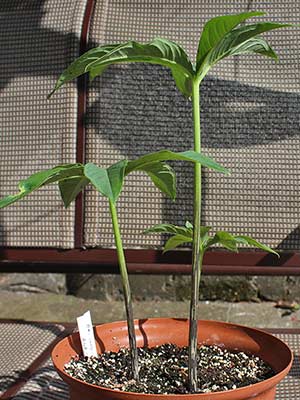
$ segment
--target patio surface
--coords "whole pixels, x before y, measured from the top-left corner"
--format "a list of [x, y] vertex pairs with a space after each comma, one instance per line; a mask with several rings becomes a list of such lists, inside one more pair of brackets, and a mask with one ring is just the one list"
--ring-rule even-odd
[[[51, 349], [58, 340], [73, 329], [70, 325], [59, 324], [62, 322], [75, 322], [77, 317], [87, 310], [91, 311], [94, 324], [110, 321], [124, 319], [123, 302], [87, 300], [68, 295], [62, 295], [50, 293], [39, 293], [15, 292], [0, 290], [0, 348], [11, 349], [2, 354], [0, 377], [0, 398], [4, 400], [29, 400], [33, 399], [48, 400], [65, 400], [69, 399], [67, 388], [55, 372], [49, 358]], [[258, 327], [275, 328], [300, 328], [300, 310], [286, 316], [287, 310], [275, 308], [275, 304], [270, 302], [254, 303], [229, 303], [219, 302], [200, 302], [199, 316], [204, 319], [213, 319], [229, 321]], [[136, 318], [165, 316], [188, 317], [189, 302], [152, 301], [134, 302], [134, 314]], [[299, 398], [299, 357], [296, 356], [293, 367], [287, 379], [280, 385], [275, 400], [295, 400]], [[290, 344], [293, 350], [298, 354], [299, 344], [299, 330], [285, 331], [275, 331], [276, 335]], [[35, 323], [29, 321], [50, 321], [47, 323]], [[12, 319], [24, 320], [18, 322]]]
[[[23, 293], [0, 290], [0, 319], [22, 319], [28, 321], [76, 322], [76, 317], [88, 310], [91, 311], [94, 324], [125, 319], [125, 314], [122, 302], [89, 300], [73, 297], [75, 296], [49, 293]], [[213, 319], [244, 324], [251, 326], [270, 328], [300, 328], [300, 311], [291, 313], [287, 310], [275, 308], [275, 303], [269, 302], [254, 303], [248, 302], [231, 303], [218, 301], [214, 302], [206, 302], [200, 302], [199, 313], [199, 318], [204, 319]], [[178, 302], [162, 301], [142, 301], [140, 302], [134, 302], [134, 314], [136, 318], [171, 316], [182, 317], [188, 317], [189, 305], [187, 301]]]

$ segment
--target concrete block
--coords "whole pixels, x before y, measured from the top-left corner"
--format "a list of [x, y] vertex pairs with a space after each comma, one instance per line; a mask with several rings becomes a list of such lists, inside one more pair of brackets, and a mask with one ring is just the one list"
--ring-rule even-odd
[[2, 273], [0, 276], [0, 289], [5, 290], [17, 292], [30, 292], [41, 293], [45, 292], [58, 293], [66, 293], [66, 279], [65, 274], [43, 273]]

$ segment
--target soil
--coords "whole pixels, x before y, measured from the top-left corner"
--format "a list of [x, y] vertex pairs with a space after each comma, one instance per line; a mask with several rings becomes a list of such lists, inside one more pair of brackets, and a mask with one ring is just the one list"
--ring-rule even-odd
[[[89, 383], [122, 391], [155, 394], [184, 394], [189, 393], [188, 386], [188, 347], [180, 348], [172, 344], [167, 344], [153, 348], [138, 348], [140, 371], [139, 369], [140, 380], [138, 384], [131, 376], [131, 363], [128, 349], [122, 349], [117, 353], [107, 352], [95, 357], [86, 358], [77, 356], [65, 365], [65, 372], [74, 377]], [[197, 355], [198, 371], [198, 393], [205, 393], [230, 390], [253, 384], [264, 380], [274, 375], [274, 371], [261, 359], [253, 355], [248, 355], [243, 352], [231, 352], [221, 347], [204, 345], [199, 347]]]

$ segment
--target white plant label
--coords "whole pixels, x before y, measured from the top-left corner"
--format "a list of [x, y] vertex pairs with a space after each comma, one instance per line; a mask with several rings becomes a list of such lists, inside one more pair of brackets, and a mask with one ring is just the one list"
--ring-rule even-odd
[[97, 357], [97, 353], [95, 340], [93, 328], [90, 311], [87, 311], [86, 313], [81, 316], [77, 318], [77, 322], [79, 331], [80, 338], [83, 352], [84, 357], [92, 357], [90, 356]]

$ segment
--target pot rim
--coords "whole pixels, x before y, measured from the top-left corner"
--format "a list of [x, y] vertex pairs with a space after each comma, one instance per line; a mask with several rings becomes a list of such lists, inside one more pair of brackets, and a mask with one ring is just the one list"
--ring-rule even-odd
[[[285, 347], [289, 354], [290, 361], [286, 367], [275, 375], [269, 378], [257, 383], [239, 388], [216, 392], [202, 393], [172, 394], [159, 394], [141, 393], [117, 390], [85, 382], [69, 375], [63, 370], [57, 366], [55, 358], [55, 353], [57, 353], [57, 349], [63, 341], [67, 341], [69, 337], [75, 334], [80, 334], [77, 332], [72, 333], [74, 334], [69, 335], [56, 344], [51, 353], [52, 362], [60, 375], [66, 377], [66, 380], [74, 380], [77, 384], [86, 385], [94, 389], [99, 389], [106, 392], [113, 393], [117, 393], [121, 395], [130, 395], [148, 398], [155, 396], [173, 397], [178, 399], [189, 398], [193, 398], [196, 396], [217, 396], [223, 395], [224, 393], [241, 394], [250, 388], [257, 388], [259, 394], [259, 389], [264, 385], [264, 391], [276, 385], [287, 374], [291, 367], [294, 359], [293, 353], [289, 346], [283, 341], [270, 333], [258, 328], [254, 328], [239, 324], [213, 320], [197, 320], [198, 323], [208, 323], [245, 329], [260, 333], [266, 336], [274, 338]], [[147, 321], [152, 322], [165, 320], [166, 321], [174, 320], [179, 321], [189, 321], [185, 318], [177, 318], [155, 318], [135, 319], [134, 324]], [[111, 326], [121, 324], [127, 325], [127, 321], [123, 320], [96, 325], [95, 324], [94, 329], [97, 327], [104, 327], [107, 325]]]

